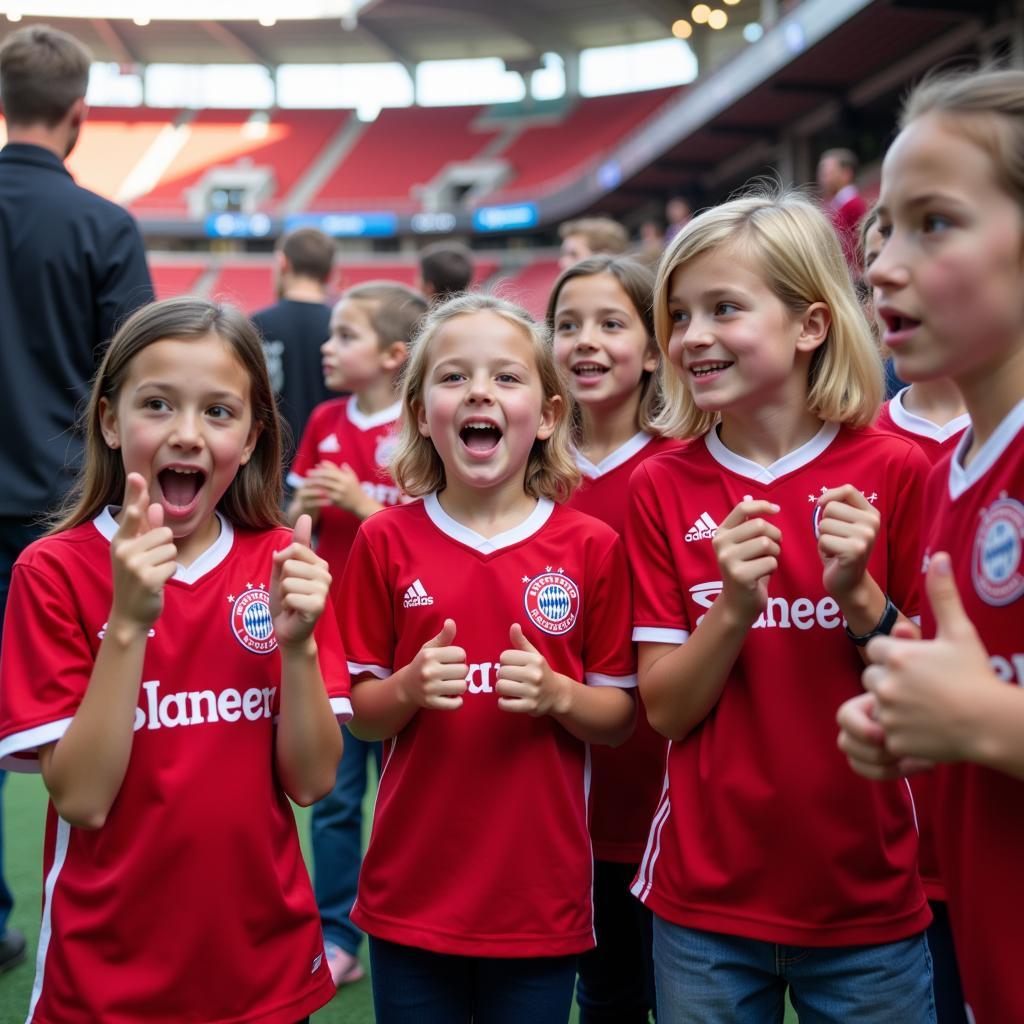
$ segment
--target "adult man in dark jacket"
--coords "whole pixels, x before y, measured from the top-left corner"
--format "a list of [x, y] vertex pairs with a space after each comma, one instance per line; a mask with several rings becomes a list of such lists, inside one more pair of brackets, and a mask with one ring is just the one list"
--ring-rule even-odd
[[[8, 143], [0, 152], [0, 482], [0, 624], [5, 610], [11, 568], [20, 551], [42, 531], [39, 518], [61, 499], [74, 477], [82, 445], [72, 426], [86, 399], [98, 356], [123, 317], [154, 297], [139, 229], [126, 210], [76, 185], [62, 163], [74, 146], [86, 113], [85, 97], [91, 56], [73, 37], [45, 26], [32, 26], [10, 34], [0, 47], [0, 99], [7, 124]], [[7, 923], [13, 901], [2, 876], [2, 849], [0, 845], [0, 972], [20, 962], [25, 956], [25, 938]]]

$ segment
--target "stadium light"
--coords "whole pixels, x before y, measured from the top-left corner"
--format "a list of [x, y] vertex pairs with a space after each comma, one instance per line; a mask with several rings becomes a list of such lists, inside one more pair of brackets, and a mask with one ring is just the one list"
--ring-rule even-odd
[[709, 14], [707, 23], [709, 27], [714, 30], [719, 30], [724, 28], [728, 22], [728, 15], [724, 10], [718, 9], [714, 9]]
[[710, 8], [707, 4], [701, 3], [694, 6], [691, 13], [692, 20], [697, 24], [703, 24], [707, 23], [711, 12]]
[[22, 18], [22, 14], [16, 11], [8, 11], [6, 16], [9, 21], [14, 22], [19, 22]]
[[7, 12], [8, 21], [19, 20], [21, 16], [52, 18], [81, 18], [83, 5], [88, 7], [90, 17], [107, 20], [139, 21], [144, 18], [146, 24], [155, 21], [211, 20], [260, 22], [261, 17], [272, 17], [279, 22], [335, 18], [356, 20], [361, 10], [377, 0], [266, 0], [256, 4], [240, 5], [237, 0], [92, 0], [86, 5], [80, 0], [16, 0], [16, 10]]
[[727, 6], [734, 6], [740, 3], [740, 0], [723, 0]]
[[693, 26], [685, 19], [677, 19], [672, 26], [672, 34], [677, 38], [685, 40], [690, 38], [693, 33]]
[[267, 15], [259, 16], [259, 23], [261, 26], [269, 28], [275, 26], [277, 19], [273, 16]]

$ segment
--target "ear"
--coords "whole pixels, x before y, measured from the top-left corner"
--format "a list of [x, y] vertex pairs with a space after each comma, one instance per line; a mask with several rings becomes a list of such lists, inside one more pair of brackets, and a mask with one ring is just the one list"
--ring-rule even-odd
[[542, 406], [540, 423], [536, 435], [537, 439], [543, 441], [550, 438], [566, 411], [563, 399], [556, 395], [546, 398]]
[[660, 362], [660, 353], [656, 343], [653, 339], [648, 342], [645, 352], [645, 356], [642, 365], [643, 372], [653, 373], [657, 370]]
[[67, 114], [69, 125], [77, 129], [80, 128], [87, 116], [88, 108], [83, 96], [72, 103]]
[[800, 331], [796, 344], [797, 350], [803, 352], [811, 352], [819, 347], [826, 341], [831, 325], [831, 312], [827, 304], [821, 302], [811, 303], [800, 318]]
[[243, 449], [240, 461], [240, 465], [244, 466], [249, 462], [255, 449], [258, 440], [263, 430], [263, 426], [262, 422], [254, 421], [245, 445]]
[[115, 450], [120, 449], [120, 441], [117, 420], [116, 406], [107, 397], [102, 397], [99, 402], [99, 418], [101, 432], [105, 442], [110, 449]]
[[431, 435], [425, 412], [425, 404], [421, 401], [417, 401], [414, 406], [414, 410], [418, 429], [421, 436], [429, 438]]
[[389, 343], [380, 350], [381, 367], [395, 373], [406, 361], [408, 354], [408, 343], [399, 339]]

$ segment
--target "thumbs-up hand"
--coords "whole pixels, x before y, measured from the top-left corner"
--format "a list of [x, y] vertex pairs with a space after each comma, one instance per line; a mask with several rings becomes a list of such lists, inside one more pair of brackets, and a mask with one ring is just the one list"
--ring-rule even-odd
[[863, 673], [863, 682], [874, 702], [874, 719], [884, 732], [886, 750], [905, 771], [912, 766], [906, 759], [945, 762], [975, 759], [973, 753], [985, 730], [977, 721], [977, 710], [984, 705], [985, 688], [1006, 686], [993, 673], [988, 656], [974, 627], [966, 615], [955, 583], [949, 554], [937, 553], [931, 559], [925, 583], [926, 593], [936, 621], [936, 637], [926, 642], [909, 638], [910, 627], [897, 628], [892, 636], [873, 639], [866, 649], [870, 663]]
[[146, 481], [139, 473], [129, 473], [126, 480], [125, 493], [118, 529], [111, 541], [111, 555], [113, 575], [113, 598], [108, 629], [117, 622], [148, 630], [162, 612], [164, 585], [175, 572], [177, 551], [171, 530], [163, 525], [163, 507], [151, 502]]
[[302, 513], [295, 523], [290, 544], [272, 555], [270, 597], [270, 610], [278, 645], [283, 648], [300, 647], [309, 639], [317, 622], [325, 607], [331, 583], [331, 577], [326, 561], [318, 557], [310, 547], [312, 527], [311, 516]]
[[518, 623], [512, 623], [509, 633], [511, 647], [501, 653], [497, 674], [496, 687], [499, 708], [505, 711], [528, 714], [535, 717], [551, 714], [565, 714], [569, 709], [571, 694], [568, 687], [574, 684], [566, 677], [552, 671], [546, 660], [527, 638]]
[[453, 645], [456, 633], [456, 623], [450, 618], [445, 620], [441, 630], [437, 635], [423, 645], [409, 666], [409, 670], [401, 675], [401, 693], [408, 702], [422, 708], [437, 710], [455, 710], [462, 706], [469, 671], [465, 649]]

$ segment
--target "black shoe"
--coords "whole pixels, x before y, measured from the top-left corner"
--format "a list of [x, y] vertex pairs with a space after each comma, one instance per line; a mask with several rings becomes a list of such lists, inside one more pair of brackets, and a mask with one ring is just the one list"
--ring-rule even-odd
[[18, 928], [10, 927], [0, 937], [0, 973], [6, 972], [24, 961], [26, 956], [26, 940], [22, 932]]

